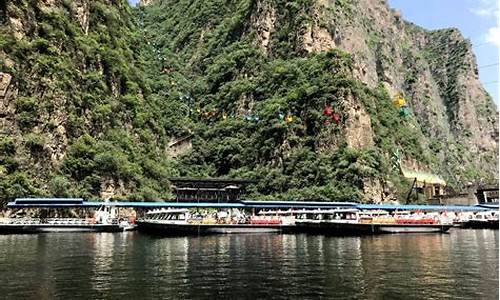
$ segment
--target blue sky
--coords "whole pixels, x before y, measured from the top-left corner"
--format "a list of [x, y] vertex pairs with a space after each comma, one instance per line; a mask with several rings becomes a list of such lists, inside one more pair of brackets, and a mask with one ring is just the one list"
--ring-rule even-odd
[[496, 0], [388, 0], [391, 7], [401, 10], [404, 19], [428, 29], [435, 29], [453, 27], [458, 28], [466, 38], [472, 42], [474, 51], [476, 55], [479, 68], [479, 75], [484, 87], [490, 94], [498, 105], [499, 101], [499, 61], [500, 29], [497, 22], [498, 14], [498, 4]]
[[[390, 6], [401, 11], [404, 19], [428, 29], [436, 29], [454, 27], [459, 28], [463, 35], [471, 41], [478, 61], [480, 79], [483, 85], [493, 98], [498, 105], [499, 101], [499, 66], [500, 28], [497, 23], [498, 13], [498, 4], [496, 0], [388, 0]], [[128, 0], [133, 6], [140, 0]]]

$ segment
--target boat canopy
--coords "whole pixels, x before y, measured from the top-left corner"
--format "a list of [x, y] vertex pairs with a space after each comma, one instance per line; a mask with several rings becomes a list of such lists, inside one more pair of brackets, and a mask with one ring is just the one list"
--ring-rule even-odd
[[61, 208], [65, 207], [84, 208], [95, 208], [99, 207], [105, 203], [103, 202], [91, 202], [85, 201], [81, 198], [16, 198], [14, 202], [9, 202], [7, 205], [8, 208]]
[[471, 205], [406, 205], [384, 204], [358, 204], [356, 208], [363, 209], [379, 209], [391, 211], [401, 210], [416, 211], [483, 211], [488, 209], [483, 207]]
[[303, 208], [305, 209], [300, 209], [278, 210], [262, 210], [257, 214], [262, 215], [280, 215], [303, 214], [327, 214], [340, 213], [354, 213], [360, 211], [357, 209], [353, 208], [349, 208], [327, 209], [307, 209]]
[[157, 209], [150, 211], [149, 211], [145, 214], [149, 215], [162, 214], [184, 214], [190, 211], [187, 209], [167, 209], [161, 208], [163, 209]]

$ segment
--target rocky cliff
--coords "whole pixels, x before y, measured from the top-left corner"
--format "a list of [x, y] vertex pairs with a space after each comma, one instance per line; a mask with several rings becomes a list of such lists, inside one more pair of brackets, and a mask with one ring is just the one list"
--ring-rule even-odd
[[[1, 7], [0, 47], [2, 147], [0, 189], [2, 198], [33, 194], [126, 197], [137, 199], [168, 197], [167, 177], [174, 175], [250, 177], [259, 180], [250, 193], [257, 198], [303, 198], [377, 201], [403, 193], [410, 187], [393, 164], [395, 153], [401, 153], [403, 167], [434, 172], [442, 176], [457, 190], [469, 181], [487, 183], [498, 178], [498, 110], [479, 82], [476, 61], [469, 42], [455, 29], [429, 31], [405, 21], [401, 13], [390, 9], [385, 1], [312, 0], [168, 1], [147, 1], [133, 10], [123, 1], [10, 1]], [[408, 106], [404, 114], [392, 104], [396, 94], [402, 94]]]
[[138, 54], [141, 41], [136, 34], [135, 20], [126, 1], [61, 1], [57, 0], [31, 1], [20, 0], [3, 2], [0, 15], [0, 70], [3, 84], [0, 96], [0, 122], [1, 126], [0, 153], [0, 199], [4, 201], [21, 195], [105, 197], [107, 192], [115, 196], [150, 197], [168, 197], [168, 186], [165, 173], [171, 162], [165, 157], [163, 144], [168, 141], [162, 128], [154, 122], [161, 122], [161, 118], [155, 116], [154, 100], [146, 100], [148, 87], [142, 76], [142, 66]]

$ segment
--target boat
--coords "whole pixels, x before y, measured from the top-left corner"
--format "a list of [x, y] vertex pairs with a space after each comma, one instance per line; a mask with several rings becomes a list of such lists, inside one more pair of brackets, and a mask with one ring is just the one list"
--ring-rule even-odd
[[32, 233], [53, 232], [120, 232], [128, 229], [117, 223], [105, 224], [97, 223], [92, 219], [55, 218], [42, 220], [34, 218], [15, 218], [13, 219], [4, 219], [0, 221], [0, 234]]
[[286, 222], [284, 218], [273, 216], [260, 215], [248, 217], [242, 214], [236, 218], [230, 217], [226, 211], [219, 211], [213, 216], [200, 216], [196, 214], [191, 214], [188, 209], [158, 209], [146, 213], [144, 218], [137, 221], [137, 229], [141, 232], [164, 235], [197, 235], [220, 234], [264, 233], [280, 233], [285, 232], [292, 228], [292, 224]]
[[496, 210], [488, 210], [490, 211], [479, 212], [475, 214], [469, 215], [469, 218], [461, 223], [461, 228], [482, 229], [499, 229], [499, 212]]
[[107, 208], [101, 207], [95, 213], [93, 217], [87, 218], [42, 218], [26, 217], [0, 218], [0, 234], [42, 233], [47, 232], [120, 232], [134, 230], [136, 225], [125, 220], [119, 220], [110, 216], [110, 213]]
[[399, 214], [391, 215], [383, 213], [377, 214], [370, 212], [363, 212], [356, 209], [334, 209], [332, 210], [316, 210], [304, 212], [304, 216], [298, 218], [296, 221], [297, 230], [302, 232], [338, 235], [388, 234], [395, 233], [420, 233], [447, 232], [453, 225], [452, 223], [443, 221], [438, 218], [424, 215]]

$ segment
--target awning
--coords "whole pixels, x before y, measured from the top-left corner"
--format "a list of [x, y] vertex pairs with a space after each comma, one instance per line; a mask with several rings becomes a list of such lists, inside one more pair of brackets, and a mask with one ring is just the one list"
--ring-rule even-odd
[[431, 184], [446, 185], [446, 183], [442, 178], [437, 175], [425, 172], [407, 170], [402, 168], [402, 172], [404, 177], [408, 179], [414, 180], [416, 178], [418, 183], [426, 183]]

